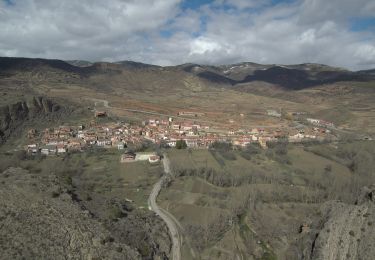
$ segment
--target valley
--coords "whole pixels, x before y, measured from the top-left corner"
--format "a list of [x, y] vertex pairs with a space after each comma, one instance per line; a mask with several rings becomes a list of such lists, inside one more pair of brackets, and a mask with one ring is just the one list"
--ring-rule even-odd
[[[374, 192], [375, 175], [373, 170], [375, 127], [375, 77], [372, 71], [350, 71], [318, 64], [280, 65], [265, 65], [250, 63], [216, 66], [191, 64], [163, 67], [132, 62], [94, 63], [36, 59], [0, 58], [0, 154], [1, 201], [0, 221], [2, 240], [0, 247], [7, 257], [40, 256], [47, 258], [69, 254], [74, 258], [147, 259], [326, 259], [330, 251], [341, 259], [368, 259], [373, 254]], [[38, 225], [46, 228], [38, 232], [39, 242], [26, 239]], [[72, 237], [83, 242], [63, 250], [61, 245], [71, 245]], [[68, 231], [52, 237], [49, 228]], [[137, 155], [158, 157], [154, 160], [137, 160]], [[26, 244], [22, 252], [17, 251], [17, 244]], [[53, 226], [63, 219], [67, 220], [61, 227]], [[52, 246], [48, 240], [58, 241]], [[31, 226], [19, 233], [26, 226]]]

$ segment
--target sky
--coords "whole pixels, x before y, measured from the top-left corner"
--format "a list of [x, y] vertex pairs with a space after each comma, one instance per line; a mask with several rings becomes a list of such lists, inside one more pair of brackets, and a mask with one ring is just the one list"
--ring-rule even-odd
[[166, 66], [187, 63], [212, 64], [230, 64], [248, 61], [265, 64], [284, 64], [319, 63], [356, 70], [375, 68], [375, 0], [369, 0], [137, 0], [52, 0], [0, 0], [0, 56], [52, 58], [67, 60], [112, 61], [130, 60]]

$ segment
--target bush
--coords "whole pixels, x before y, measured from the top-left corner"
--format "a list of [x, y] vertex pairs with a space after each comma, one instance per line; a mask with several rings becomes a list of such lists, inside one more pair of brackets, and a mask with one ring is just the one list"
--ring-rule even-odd
[[233, 147], [231, 143], [223, 142], [215, 141], [217, 142], [212, 143], [210, 147], [211, 148], [217, 150], [225, 151], [229, 151], [233, 149]]
[[247, 160], [251, 160], [252, 156], [255, 155], [260, 154], [262, 151], [260, 146], [259, 143], [250, 143], [252, 144], [248, 144], [245, 148], [240, 151], [240, 155], [245, 159]]
[[235, 160], [237, 159], [234, 153], [230, 151], [221, 150], [220, 152], [219, 150], [220, 155], [227, 160]]
[[116, 206], [112, 206], [109, 210], [108, 214], [110, 219], [115, 220], [115, 219], [119, 219], [125, 217], [126, 215], [120, 208]]
[[259, 144], [260, 143], [252, 143], [247, 145], [244, 151], [252, 155], [259, 154], [261, 153], [261, 148]]
[[27, 155], [26, 151], [22, 150], [18, 151], [17, 150], [14, 154], [14, 158], [18, 160], [22, 161], [27, 159]]
[[187, 147], [187, 145], [185, 140], [178, 140], [176, 143], [176, 148], [179, 149], [186, 149]]

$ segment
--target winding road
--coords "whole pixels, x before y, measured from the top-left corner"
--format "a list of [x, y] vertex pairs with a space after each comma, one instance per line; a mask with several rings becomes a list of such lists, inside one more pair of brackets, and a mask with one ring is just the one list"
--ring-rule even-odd
[[148, 202], [150, 210], [154, 211], [166, 224], [169, 230], [172, 241], [172, 260], [181, 260], [181, 246], [180, 237], [177, 226], [173, 219], [167, 214], [157, 205], [156, 200], [157, 197], [160, 192], [163, 183], [168, 175], [171, 174], [169, 160], [165, 154], [163, 161], [163, 165], [165, 174], [163, 176], [154, 186], [150, 195]]

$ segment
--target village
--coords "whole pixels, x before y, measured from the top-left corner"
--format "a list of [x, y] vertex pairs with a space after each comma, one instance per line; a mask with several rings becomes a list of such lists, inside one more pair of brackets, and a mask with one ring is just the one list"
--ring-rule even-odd
[[[267, 143], [272, 142], [277, 142], [281, 140], [295, 143], [313, 141], [330, 141], [336, 138], [329, 129], [335, 126], [332, 123], [317, 119], [308, 118], [305, 120], [308, 124], [298, 124], [292, 127], [248, 128], [235, 128], [229, 124], [227, 128], [198, 123], [192, 119], [177, 119], [171, 118], [166, 119], [153, 118], [142, 122], [142, 124], [133, 124], [121, 122], [112, 122], [100, 123], [96, 121], [91, 121], [88, 125], [70, 126], [61, 126], [54, 128], [48, 128], [43, 131], [39, 132], [35, 129], [28, 130], [28, 143], [25, 147], [26, 151], [31, 154], [53, 155], [64, 154], [68, 152], [78, 152], [95, 147], [104, 148], [112, 148], [125, 151], [121, 158], [121, 162], [137, 161], [140, 158], [154, 162], [158, 161], [154, 154], [137, 158], [136, 154], [125, 148], [132, 147], [138, 147], [147, 141], [164, 147], [175, 147], [179, 141], [183, 141], [186, 148], [195, 149], [208, 149], [214, 142], [223, 142], [230, 143], [236, 147], [245, 147], [253, 142], [259, 144], [262, 148], [267, 149]], [[274, 111], [267, 111], [268, 116], [280, 117], [281, 115]], [[95, 117], [105, 117], [106, 113], [96, 113]]]

